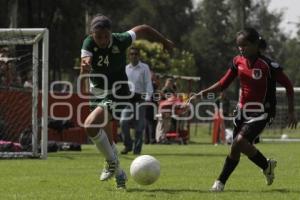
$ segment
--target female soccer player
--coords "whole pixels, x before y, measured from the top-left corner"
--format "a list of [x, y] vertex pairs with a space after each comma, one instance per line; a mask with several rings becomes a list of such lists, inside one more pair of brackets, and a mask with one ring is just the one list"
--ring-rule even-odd
[[121, 108], [114, 103], [119, 102], [127, 102], [130, 98], [128, 86], [126, 82], [127, 78], [125, 71], [126, 59], [126, 50], [132, 43], [136, 39], [142, 38], [160, 42], [166, 49], [171, 49], [174, 45], [171, 41], [167, 39], [155, 29], [147, 25], [139, 25], [126, 32], [120, 33], [112, 33], [111, 28], [111, 21], [108, 17], [101, 15], [97, 15], [91, 20], [90, 30], [91, 34], [84, 40], [81, 51], [81, 74], [90, 73], [90, 90], [97, 98], [91, 100], [93, 110], [85, 120], [84, 125], [86, 132], [97, 148], [104, 156], [107, 164], [103, 170], [99, 180], [107, 180], [115, 175], [117, 188], [125, 188], [126, 176], [125, 172], [119, 167], [119, 163], [117, 155], [117, 151], [112, 139], [112, 135], [109, 122], [117, 113]]
[[208, 93], [222, 91], [228, 87], [237, 76], [240, 82], [240, 95], [237, 107], [237, 113], [234, 122], [234, 140], [229, 154], [226, 158], [223, 168], [218, 178], [214, 183], [210, 191], [216, 192], [223, 191], [227, 180], [238, 164], [239, 162], [241, 153], [245, 154], [251, 161], [261, 168], [266, 178], [266, 185], [272, 185], [274, 178], [274, 169], [278, 161], [271, 159], [267, 159], [254, 145], [254, 140], [263, 130], [266, 125], [275, 117], [276, 101], [276, 81], [286, 88], [288, 103], [288, 126], [291, 128], [296, 128], [297, 122], [294, 111], [294, 93], [292, 85], [290, 81], [284, 73], [279, 64], [260, 54], [261, 49], [266, 45], [265, 40], [263, 40], [255, 29], [251, 28], [246, 28], [237, 33], [236, 42], [240, 55], [235, 56], [230, 64], [229, 68], [225, 75], [216, 83], [210, 87], [201, 91], [192, 97], [192, 99], [198, 96], [202, 96]]

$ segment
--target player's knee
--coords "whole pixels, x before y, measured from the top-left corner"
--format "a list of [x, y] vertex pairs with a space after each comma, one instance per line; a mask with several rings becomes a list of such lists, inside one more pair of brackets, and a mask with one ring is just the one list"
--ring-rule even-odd
[[232, 144], [232, 149], [233, 151], [237, 151], [240, 152], [244, 143], [244, 139], [241, 135], [237, 135], [237, 138], [236, 136]]
[[89, 137], [95, 137], [99, 132], [99, 127], [93, 119], [89, 118], [87, 118], [84, 123], [84, 127], [83, 127], [86, 133]]
[[236, 138], [235, 141], [238, 146], [243, 146], [247, 141], [247, 139], [243, 138], [245, 137], [239, 134]]
[[98, 119], [93, 118], [95, 117], [90, 116], [89, 117], [88, 116], [84, 122], [83, 126], [84, 126], [83, 128], [87, 131], [91, 130], [92, 129], [104, 127], [104, 124], [103, 124], [101, 119], [100, 118]]
[[92, 119], [88, 117], [84, 122], [83, 127], [88, 134], [90, 132], [92, 127], [93, 121]]

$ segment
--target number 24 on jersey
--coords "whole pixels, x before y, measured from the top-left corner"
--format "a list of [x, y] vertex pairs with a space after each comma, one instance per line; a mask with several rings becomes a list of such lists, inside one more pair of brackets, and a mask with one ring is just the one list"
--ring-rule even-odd
[[108, 55], [104, 56], [100, 55], [102, 56], [99, 56], [99, 59], [97, 65], [98, 66], [102, 67], [102, 66], [106, 65], [107, 68], [109, 65], [109, 59]]

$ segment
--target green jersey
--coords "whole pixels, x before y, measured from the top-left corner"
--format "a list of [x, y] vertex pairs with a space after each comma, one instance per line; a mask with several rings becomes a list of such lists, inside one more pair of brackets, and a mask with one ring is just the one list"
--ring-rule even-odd
[[117, 81], [127, 81], [127, 76], [125, 71], [126, 61], [126, 49], [131, 45], [132, 41], [132, 36], [127, 31], [123, 33], [112, 33], [112, 38], [110, 44], [107, 48], [99, 48], [93, 39], [91, 35], [86, 38], [83, 43], [82, 50], [89, 52], [92, 56], [92, 67], [91, 74], [97, 74], [104, 75], [107, 79], [107, 86], [105, 89], [104, 79], [100, 77], [91, 77], [90, 79], [92, 87], [98, 88], [104, 90], [108, 90], [112, 89], [112, 85]]

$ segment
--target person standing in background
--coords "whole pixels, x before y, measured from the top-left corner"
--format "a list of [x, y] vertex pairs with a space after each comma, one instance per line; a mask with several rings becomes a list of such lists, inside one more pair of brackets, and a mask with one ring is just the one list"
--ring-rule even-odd
[[[150, 69], [148, 65], [140, 61], [140, 50], [134, 46], [129, 49], [129, 55], [130, 63], [126, 67], [126, 73], [128, 78], [130, 91], [134, 94], [131, 105], [126, 107], [122, 112], [120, 123], [123, 138], [124, 148], [121, 152], [121, 154], [126, 154], [133, 150], [133, 154], [137, 155], [141, 153], [143, 141], [143, 134], [145, 126], [145, 105], [141, 105], [145, 101], [150, 103], [153, 92]], [[135, 130], [135, 138], [133, 143], [130, 133], [130, 127], [133, 126]]]

